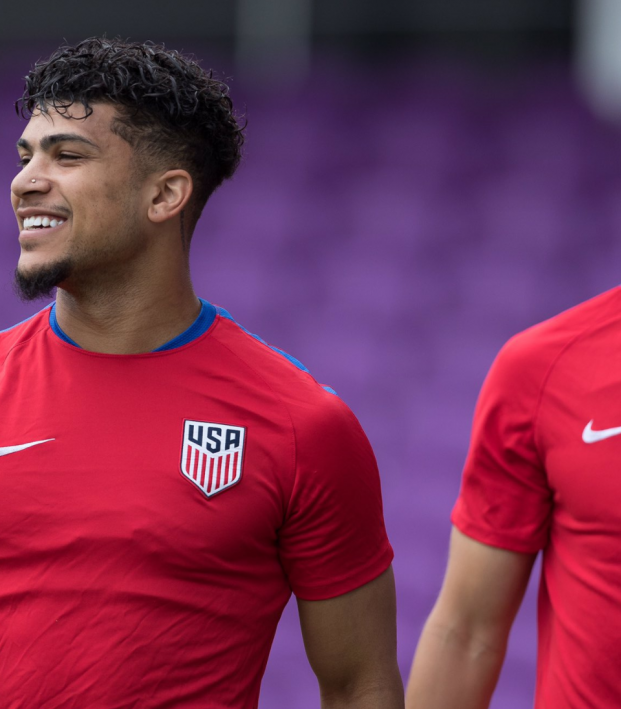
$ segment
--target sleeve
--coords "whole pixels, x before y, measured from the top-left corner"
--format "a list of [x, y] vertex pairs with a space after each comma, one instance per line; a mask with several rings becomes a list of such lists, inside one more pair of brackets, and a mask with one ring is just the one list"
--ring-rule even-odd
[[535, 429], [539, 403], [548, 367], [544, 358], [533, 353], [529, 338], [522, 336], [511, 339], [500, 352], [485, 381], [476, 407], [470, 447], [464, 469], [460, 494], [452, 513], [452, 521], [461, 532], [483, 543], [517, 552], [534, 553], [544, 547], [548, 538], [552, 496], [536, 443]]
[[280, 557], [294, 594], [303, 600], [321, 600], [341, 595], [372, 581], [389, 567], [393, 554], [384, 525], [379, 474], [373, 451], [358, 421], [344, 403], [336, 395], [325, 392], [320, 405], [305, 405], [301, 421], [296, 426], [296, 470], [285, 521], [279, 535]]

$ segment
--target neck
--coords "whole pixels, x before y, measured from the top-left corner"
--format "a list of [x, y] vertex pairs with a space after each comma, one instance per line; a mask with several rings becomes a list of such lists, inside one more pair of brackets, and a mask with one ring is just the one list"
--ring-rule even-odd
[[150, 273], [146, 279], [135, 278], [116, 279], [116, 286], [101, 283], [97, 286], [58, 288], [56, 302], [56, 316], [60, 327], [66, 335], [83, 348], [90, 351], [111, 354], [133, 354], [151, 352], [180, 334], [192, 324], [200, 312], [200, 302], [194, 293], [187, 268], [183, 273], [174, 273], [172, 268], [167, 279], [154, 279]]

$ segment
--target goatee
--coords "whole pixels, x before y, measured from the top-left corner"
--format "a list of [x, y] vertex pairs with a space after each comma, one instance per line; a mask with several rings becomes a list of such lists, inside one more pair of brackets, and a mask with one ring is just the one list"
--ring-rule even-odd
[[14, 289], [17, 295], [21, 300], [26, 302], [41, 298], [50, 298], [55, 287], [67, 279], [71, 272], [72, 266], [71, 261], [67, 259], [41, 269], [30, 272], [23, 273], [17, 268], [14, 275]]

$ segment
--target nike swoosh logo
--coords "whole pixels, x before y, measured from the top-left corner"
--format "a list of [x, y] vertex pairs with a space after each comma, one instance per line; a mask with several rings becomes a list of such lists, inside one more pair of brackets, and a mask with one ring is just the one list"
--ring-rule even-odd
[[48, 439], [11, 446], [0, 447], [0, 456], [2, 456], [18, 452], [31, 447], [55, 440], [53, 437], [52, 439]]
[[621, 434], [621, 426], [617, 427], [600, 430], [592, 430], [593, 419], [586, 426], [582, 434], [582, 439], [585, 443], [589, 444], [601, 441]]

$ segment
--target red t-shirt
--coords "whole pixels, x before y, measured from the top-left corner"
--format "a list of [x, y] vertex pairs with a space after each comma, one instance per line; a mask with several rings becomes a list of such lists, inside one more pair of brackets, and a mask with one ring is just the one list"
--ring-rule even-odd
[[476, 410], [471, 446], [465, 468], [461, 493], [453, 512], [453, 522], [463, 533], [483, 543], [519, 552], [544, 551], [539, 599], [539, 626], [536, 707], [540, 709], [584, 709], [621, 707], [621, 434], [621, 290], [617, 288], [578, 306], [511, 339], [501, 351], [484, 384]]
[[199, 325], [174, 341], [178, 346], [142, 355], [109, 355], [87, 352], [63, 340], [50, 308], [0, 335], [0, 692], [2, 709], [249, 709], [257, 706], [260, 682], [279, 617], [291, 593], [311, 601], [344, 594], [374, 579], [388, 567], [393, 555], [384, 530], [379, 479], [373, 453], [355, 417], [335, 394], [324, 389], [301, 367], [239, 327], [226, 312], [204, 303]]

